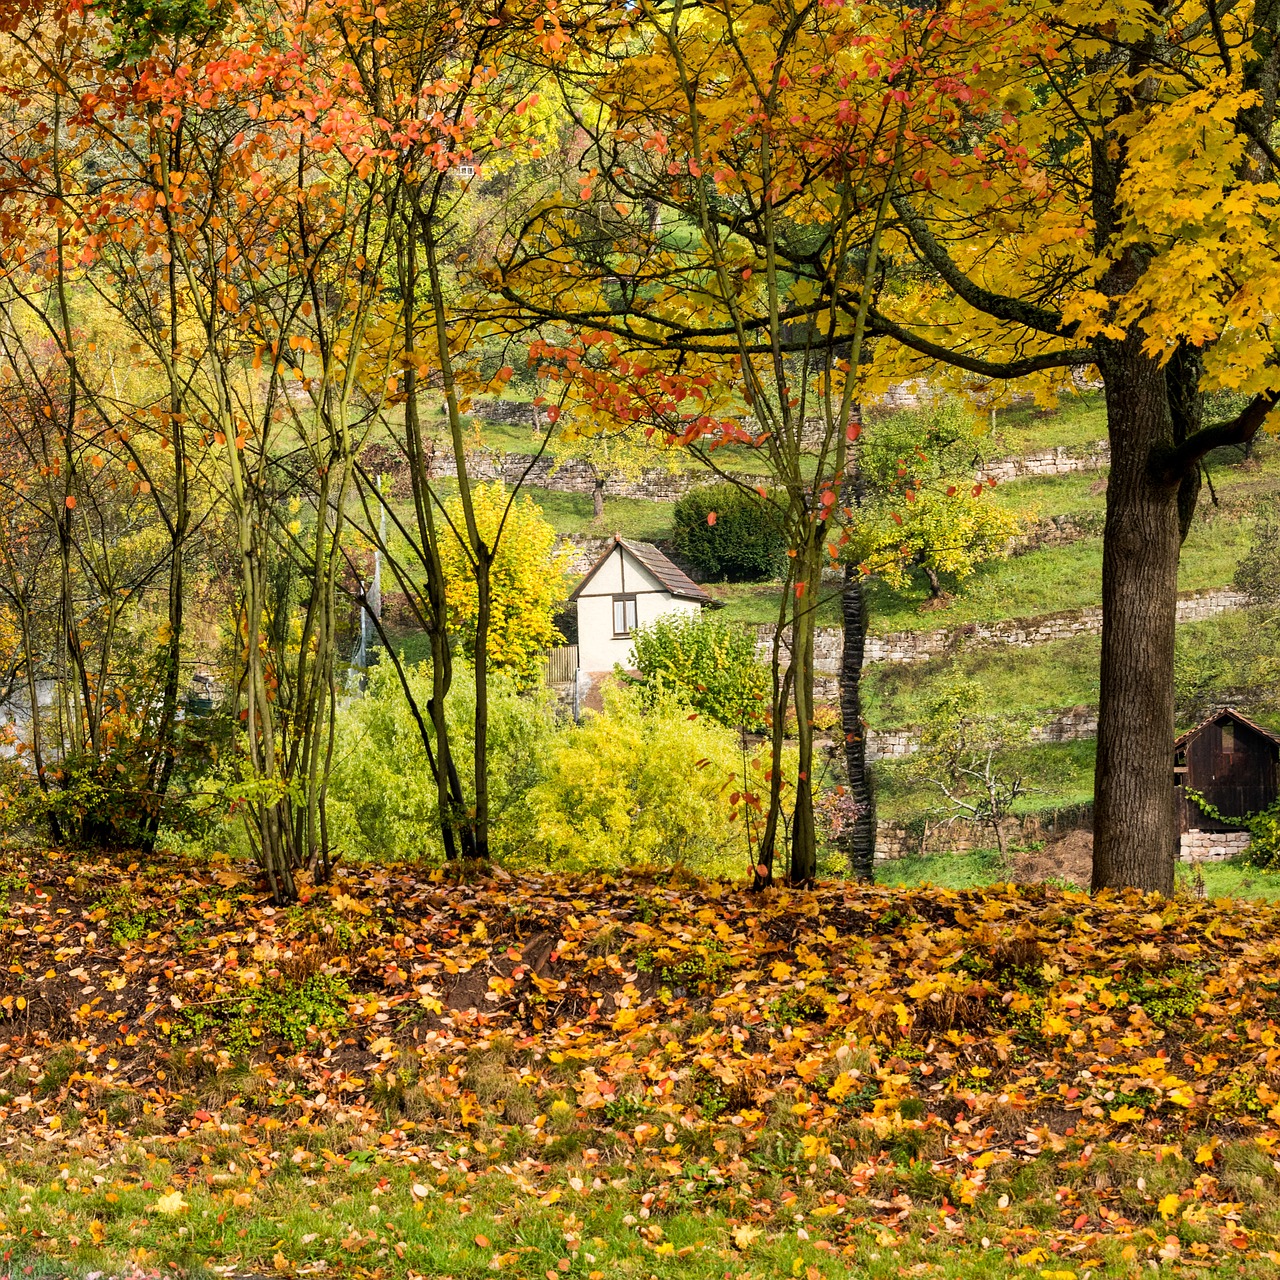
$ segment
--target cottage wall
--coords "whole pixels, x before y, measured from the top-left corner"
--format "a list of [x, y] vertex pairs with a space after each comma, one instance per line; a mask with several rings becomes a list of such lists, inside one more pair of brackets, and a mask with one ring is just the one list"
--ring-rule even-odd
[[636, 599], [637, 626], [645, 626], [660, 617], [672, 614], [697, 615], [702, 607], [696, 602], [675, 597], [641, 564], [619, 546], [600, 567], [577, 598], [579, 667], [584, 671], [610, 672], [617, 663], [628, 669], [635, 664], [631, 637], [615, 637], [613, 633], [613, 595], [618, 594], [634, 595]]

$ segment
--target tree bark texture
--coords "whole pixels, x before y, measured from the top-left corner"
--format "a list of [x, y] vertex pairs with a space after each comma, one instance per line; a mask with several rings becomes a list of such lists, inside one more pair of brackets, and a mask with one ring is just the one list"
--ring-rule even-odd
[[868, 616], [863, 579], [856, 565], [845, 564], [842, 594], [843, 634], [840, 679], [840, 703], [848, 797], [856, 809], [854, 819], [842, 828], [841, 843], [848, 857], [850, 872], [855, 879], [866, 882], [873, 881], [876, 837], [876, 818], [874, 793], [866, 758], [866, 727], [863, 720], [860, 683], [864, 661]]
[[1176, 830], [1172, 767], [1174, 729], [1173, 678], [1178, 563], [1181, 540], [1177, 486], [1156, 479], [1153, 461], [1174, 444], [1174, 429], [1164, 371], [1140, 351], [1140, 333], [1110, 345], [1101, 365], [1110, 429], [1111, 453], [1103, 553], [1100, 711], [1095, 779], [1093, 889], [1127, 886], [1169, 894], [1173, 890]]

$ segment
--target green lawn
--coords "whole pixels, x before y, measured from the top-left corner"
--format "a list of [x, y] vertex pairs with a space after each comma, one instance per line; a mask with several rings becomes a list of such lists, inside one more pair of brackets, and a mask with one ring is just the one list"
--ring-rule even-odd
[[[922, 579], [898, 591], [879, 581], [869, 584], [870, 629], [876, 633], [947, 628], [971, 622], [986, 623], [1096, 606], [1101, 602], [1102, 538], [1090, 537], [1065, 545], [1041, 549], [986, 566], [961, 585], [946, 609], [922, 610], [930, 595]], [[1194, 526], [1184, 546], [1179, 576], [1179, 590], [1200, 590], [1229, 584], [1240, 556], [1248, 547], [1250, 525], [1246, 519], [1223, 518]], [[771, 623], [777, 616], [779, 583], [715, 584], [708, 588], [725, 604], [723, 618], [748, 625]], [[818, 607], [819, 626], [839, 625], [838, 583], [825, 588]]]
[[993, 436], [1000, 456], [1013, 456], [1059, 447], [1080, 447], [1107, 438], [1106, 413], [1101, 392], [1090, 392], [1083, 395], [1064, 397], [1056, 410], [1042, 410], [1032, 406], [1022, 406], [998, 411]]
[[[1096, 745], [1092, 739], [1077, 742], [1031, 745], [1001, 753], [1004, 765], [1018, 769], [1037, 788], [1017, 802], [1013, 811], [1020, 814], [1040, 813], [1079, 805], [1092, 799]], [[877, 818], [903, 823], [926, 816], [936, 808], [941, 798], [940, 793], [925, 781], [911, 776], [907, 765], [895, 762], [879, 762], [875, 766]]]
[[1095, 636], [1081, 636], [1030, 648], [980, 648], [914, 665], [878, 664], [867, 669], [864, 684], [868, 721], [876, 727], [891, 727], [917, 723], [923, 718], [925, 707], [941, 686], [957, 679], [972, 679], [982, 686], [987, 704], [1004, 712], [1039, 715], [1082, 704], [1095, 705], [1099, 695], [1099, 639]]
[[611, 497], [606, 499], [603, 515], [598, 520], [594, 516], [591, 495], [530, 488], [529, 495], [542, 510], [545, 517], [559, 533], [603, 537], [618, 533], [632, 539], [651, 542], [669, 539], [672, 535], [674, 504], [638, 499]]
[[1052, 515], [1103, 512], [1105, 508], [1105, 490], [1099, 487], [1099, 481], [1105, 478], [1105, 471], [1091, 471], [1052, 477], [1030, 477], [1001, 483], [995, 491], [995, 498], [1001, 504], [1032, 520]]
[[[995, 850], [981, 850], [970, 853], [913, 856], [879, 863], [876, 870], [876, 883], [911, 888], [929, 885], [947, 889], [966, 889], [1006, 881], [1009, 877]], [[1280, 872], [1258, 870], [1242, 858], [1228, 861], [1200, 864], [1207, 899], [1232, 898], [1280, 899]], [[1179, 892], [1193, 891], [1194, 869], [1186, 864], [1179, 864], [1176, 871]]]

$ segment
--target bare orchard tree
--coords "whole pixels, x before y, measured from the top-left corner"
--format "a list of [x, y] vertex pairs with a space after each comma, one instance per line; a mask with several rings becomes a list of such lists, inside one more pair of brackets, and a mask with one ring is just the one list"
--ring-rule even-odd
[[911, 759], [908, 773], [935, 789], [940, 799], [932, 810], [949, 821], [964, 820], [988, 828], [1003, 865], [1008, 851], [1004, 825], [1018, 799], [1034, 791], [1016, 757], [1016, 749], [1030, 744], [1036, 723], [1028, 717], [981, 711], [982, 688], [970, 680], [948, 685], [930, 704], [922, 729], [919, 749]]

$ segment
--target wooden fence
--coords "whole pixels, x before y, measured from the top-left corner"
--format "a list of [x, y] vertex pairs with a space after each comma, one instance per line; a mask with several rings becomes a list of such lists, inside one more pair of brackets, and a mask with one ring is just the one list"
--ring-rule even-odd
[[571, 683], [574, 679], [578, 664], [578, 645], [567, 645], [553, 648], [543, 655], [545, 682], [550, 685]]

